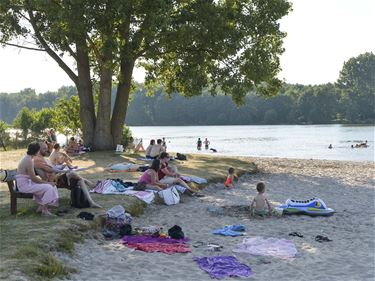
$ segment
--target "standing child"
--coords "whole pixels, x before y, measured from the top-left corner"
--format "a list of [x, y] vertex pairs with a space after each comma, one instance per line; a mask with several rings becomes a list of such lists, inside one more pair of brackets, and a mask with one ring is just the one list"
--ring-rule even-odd
[[228, 173], [227, 178], [224, 184], [224, 185], [227, 189], [228, 190], [232, 188], [234, 188], [233, 182], [234, 178], [234, 168], [230, 167], [228, 170]]
[[264, 184], [265, 183], [261, 182], [256, 185], [256, 188], [258, 192], [258, 193], [254, 198], [251, 204], [250, 208], [250, 212], [253, 213], [254, 208], [255, 205], [255, 210], [254, 214], [262, 216], [269, 214], [270, 215], [272, 211], [272, 210], [271, 206], [266, 197], [264, 194], [266, 189]]

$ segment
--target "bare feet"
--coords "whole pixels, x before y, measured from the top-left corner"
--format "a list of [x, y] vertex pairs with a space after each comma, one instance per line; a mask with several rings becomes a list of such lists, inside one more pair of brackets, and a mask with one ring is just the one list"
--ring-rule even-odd
[[90, 205], [91, 208], [102, 208], [102, 206], [94, 202], [91, 202]]
[[47, 209], [46, 209], [42, 211], [42, 216], [52, 217], [57, 216], [53, 214]]
[[41, 213], [43, 210], [43, 206], [41, 205], [39, 205], [36, 211], [37, 213]]

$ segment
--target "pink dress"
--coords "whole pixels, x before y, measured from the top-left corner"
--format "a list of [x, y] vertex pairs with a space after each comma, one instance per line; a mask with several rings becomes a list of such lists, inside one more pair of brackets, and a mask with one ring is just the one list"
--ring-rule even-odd
[[46, 184], [36, 183], [32, 181], [29, 175], [18, 174], [16, 177], [17, 186], [19, 191], [25, 193], [33, 193], [33, 199], [37, 204], [42, 205], [46, 205], [58, 206], [58, 192], [56, 186], [52, 186], [51, 184]]

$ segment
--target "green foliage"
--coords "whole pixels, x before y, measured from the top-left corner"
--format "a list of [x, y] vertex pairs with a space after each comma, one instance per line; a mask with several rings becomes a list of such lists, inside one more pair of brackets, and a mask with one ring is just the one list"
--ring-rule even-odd
[[3, 147], [5, 151], [6, 147], [10, 140], [10, 136], [7, 130], [10, 127], [4, 121], [0, 120], [0, 145], [3, 146]]
[[59, 260], [51, 254], [48, 254], [44, 259], [41, 264], [38, 264], [35, 268], [35, 273], [44, 278], [52, 279], [53, 278], [64, 277], [68, 275], [69, 273], [74, 272], [72, 269], [68, 268]]
[[55, 125], [53, 122], [55, 114], [56, 114], [54, 109], [48, 108], [44, 108], [39, 111], [36, 111], [32, 114], [34, 114], [34, 119], [30, 129], [36, 137], [40, 136], [47, 128], [51, 128]]
[[79, 100], [78, 96], [72, 96], [69, 98], [62, 98], [57, 101], [54, 108], [55, 113], [53, 119], [53, 123], [57, 130], [65, 134], [65, 135], [72, 134], [76, 135], [80, 133], [82, 129], [82, 125], [80, 119], [80, 107]]
[[127, 146], [129, 142], [129, 140], [132, 136], [132, 133], [129, 127], [124, 125], [122, 135], [121, 143], [124, 147], [128, 147]]
[[344, 65], [340, 73], [340, 76], [337, 82], [338, 87], [343, 90], [344, 98], [344, 105], [346, 108], [345, 117], [350, 120], [360, 121], [365, 119], [368, 122], [375, 119], [375, 56], [371, 51], [350, 59]]
[[[84, 124], [83, 133], [92, 142], [104, 148], [119, 140], [131, 90], [131, 76], [135, 65], [142, 65], [147, 73], [145, 82], [148, 89], [163, 88], [166, 93], [170, 95], [175, 92], [188, 97], [200, 95], [203, 89], [208, 89], [214, 95], [221, 90], [228, 94], [237, 105], [244, 104], [246, 94], [254, 90], [260, 95], [271, 96], [277, 94], [282, 82], [277, 77], [280, 67], [279, 57], [283, 52], [282, 41], [286, 34], [280, 31], [279, 22], [291, 9], [291, 3], [285, 0], [254, 1], [250, 0], [200, 1], [136, 0], [132, 1], [116, 0], [107, 1], [91, 0], [54, 1], [36, 0], [15, 0], [13, 1], [0, 1], [0, 42], [8, 43], [23, 40], [28, 43], [18, 46], [46, 51], [68, 75], [78, 88], [81, 105], [81, 117]], [[112, 79], [115, 75], [119, 94], [116, 99], [112, 117], [110, 113]], [[99, 81], [99, 110], [95, 112], [93, 84]], [[63, 60], [65, 56], [70, 56], [77, 65], [77, 70], [73, 69]]]
[[13, 122], [13, 125], [14, 127], [22, 130], [22, 135], [25, 141], [27, 139], [29, 131], [34, 121], [34, 112], [29, 110], [29, 109], [25, 107], [21, 109], [21, 110], [17, 115]]

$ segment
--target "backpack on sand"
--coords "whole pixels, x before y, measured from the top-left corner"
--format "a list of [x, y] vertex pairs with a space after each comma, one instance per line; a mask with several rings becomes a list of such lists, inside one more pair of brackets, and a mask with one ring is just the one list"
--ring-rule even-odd
[[176, 157], [177, 160], [186, 161], [187, 159], [186, 155], [178, 153], [177, 152]]

